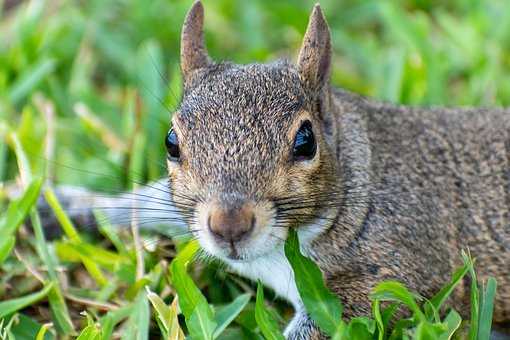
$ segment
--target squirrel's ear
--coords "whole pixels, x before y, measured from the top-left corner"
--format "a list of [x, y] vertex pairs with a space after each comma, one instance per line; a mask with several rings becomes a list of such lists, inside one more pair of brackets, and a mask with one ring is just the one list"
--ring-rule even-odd
[[320, 91], [324, 85], [328, 83], [330, 74], [331, 52], [331, 40], [329, 28], [319, 4], [316, 4], [310, 16], [308, 25], [299, 54], [297, 64], [299, 73], [302, 81], [307, 88], [313, 92]]
[[186, 17], [182, 28], [181, 37], [181, 49], [180, 56], [181, 58], [180, 65], [185, 84], [193, 71], [207, 66], [210, 62], [204, 42], [203, 24], [204, 18], [204, 9], [200, 0], [198, 0], [193, 4]]

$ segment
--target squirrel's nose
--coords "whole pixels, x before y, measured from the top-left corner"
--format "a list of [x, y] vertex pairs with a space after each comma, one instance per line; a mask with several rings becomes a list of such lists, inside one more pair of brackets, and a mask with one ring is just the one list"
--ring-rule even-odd
[[249, 235], [254, 228], [256, 222], [254, 213], [252, 208], [246, 204], [244, 204], [240, 207], [229, 207], [213, 206], [208, 217], [208, 227], [212, 234], [217, 238], [230, 243], [238, 241]]

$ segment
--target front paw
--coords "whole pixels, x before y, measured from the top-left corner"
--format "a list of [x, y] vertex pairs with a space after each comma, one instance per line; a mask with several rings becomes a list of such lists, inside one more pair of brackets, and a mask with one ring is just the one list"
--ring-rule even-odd
[[284, 334], [286, 339], [291, 340], [325, 340], [328, 338], [323, 335], [313, 321], [309, 317], [308, 315], [302, 312], [296, 314], [287, 327]]

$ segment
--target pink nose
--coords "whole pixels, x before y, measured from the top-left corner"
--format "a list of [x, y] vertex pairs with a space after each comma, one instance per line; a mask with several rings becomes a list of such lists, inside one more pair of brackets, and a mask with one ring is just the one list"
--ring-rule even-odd
[[232, 207], [214, 206], [210, 211], [208, 222], [208, 228], [215, 237], [220, 240], [231, 243], [238, 241], [248, 236], [254, 228], [255, 224], [255, 216], [252, 208], [244, 204], [240, 207]]

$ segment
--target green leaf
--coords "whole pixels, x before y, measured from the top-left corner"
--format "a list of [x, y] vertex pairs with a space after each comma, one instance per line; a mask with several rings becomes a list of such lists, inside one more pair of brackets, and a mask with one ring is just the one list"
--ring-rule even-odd
[[186, 325], [187, 325], [192, 339], [203, 340], [212, 340], [215, 329], [217, 325], [214, 319], [212, 311], [209, 305], [205, 302], [200, 302], [195, 308], [192, 313], [190, 317], [186, 321]]
[[50, 324], [46, 323], [48, 324], [43, 324], [40, 328], [40, 329], [37, 334], [35, 340], [44, 340], [47, 334], [48, 329], [51, 327], [51, 324]]
[[370, 319], [366, 317], [356, 317], [351, 319], [347, 326], [346, 330], [344, 332], [342, 339], [349, 340], [359, 340], [372, 339], [374, 335], [376, 330], [376, 326], [375, 321]]
[[51, 308], [50, 309], [56, 328], [59, 333], [68, 334], [72, 334], [75, 332], [74, 327], [69, 314], [68, 309], [61, 291], [58, 285], [58, 281], [52, 281], [53, 285], [52, 289], [48, 292], [48, 300]]
[[177, 340], [184, 339], [184, 334], [179, 324], [178, 319], [177, 298], [175, 298], [170, 307], [166, 305], [162, 299], [156, 294], [150, 291], [149, 288], [146, 288], [148, 297], [155, 310], [157, 318], [158, 324], [163, 334], [166, 339]]
[[482, 292], [480, 304], [480, 314], [478, 329], [478, 340], [489, 340], [491, 332], [492, 320], [494, 305], [494, 300], [496, 292], [497, 285], [496, 281], [493, 277], [489, 277], [487, 282], [487, 286]]
[[26, 296], [5, 301], [0, 302], [0, 319], [1, 319], [9, 315], [26, 307], [31, 305], [47, 296], [52, 289], [54, 284], [50, 283], [45, 285], [43, 289], [35, 293], [30, 294]]
[[476, 274], [474, 268], [474, 262], [469, 252], [466, 254], [463, 250], [462, 256], [464, 263], [468, 266], [471, 279], [471, 315], [469, 335], [469, 340], [477, 340], [478, 329], [479, 319], [479, 293], [477, 279]]
[[299, 294], [307, 312], [310, 316], [325, 333], [331, 336], [336, 332], [341, 320], [343, 307], [337, 296], [330, 292], [326, 286], [323, 279], [322, 273], [317, 265], [310, 259], [301, 254], [299, 246], [299, 242], [297, 234], [292, 228], [285, 244], [285, 254], [293, 270], [296, 284]]
[[460, 327], [462, 320], [461, 316], [454, 310], [451, 310], [446, 317], [444, 321], [445, 324], [447, 329], [439, 338], [439, 340], [450, 340], [459, 327]]
[[247, 293], [238, 296], [231, 303], [216, 310], [215, 321], [218, 326], [217, 327], [214, 333], [214, 338], [218, 338], [221, 334], [228, 326], [239, 314], [244, 308], [250, 300], [251, 295]]
[[146, 286], [147, 296], [153, 307], [155, 309], [156, 315], [164, 329], [164, 330], [167, 335], [171, 327], [172, 319], [173, 315], [171, 310], [159, 296], [151, 291]]
[[123, 334], [122, 339], [125, 340], [148, 340], [149, 330], [150, 317], [150, 313], [148, 301], [145, 290], [140, 290], [140, 291], [134, 302], [132, 312], [129, 318], [128, 323], [128, 327], [127, 331]]
[[0, 220], [0, 233], [3, 237], [13, 235], [19, 226], [25, 219], [30, 210], [38, 198], [41, 187], [43, 181], [40, 177], [39, 179], [34, 179], [28, 186], [21, 198], [15, 200], [10, 203], [6, 213]]
[[266, 309], [264, 302], [264, 297], [263, 288], [261, 283], [259, 280], [257, 288], [257, 292], [255, 312], [255, 318], [258, 325], [262, 333], [266, 339], [271, 340], [284, 340], [284, 337], [280, 330], [276, 321], [272, 316]]
[[374, 317], [376, 324], [378, 332], [378, 340], [383, 340], [383, 339], [385, 335], [386, 328], [382, 318], [382, 316], [380, 308], [380, 302], [379, 300], [375, 300], [372, 304], [372, 313]]
[[16, 240], [14, 236], [7, 236], [7, 237], [1, 240], [0, 241], [0, 265], [5, 261], [10, 254], [15, 245]]
[[77, 242], [82, 241], [76, 229], [70, 219], [65, 212], [52, 189], [48, 187], [44, 192], [45, 199], [49, 205], [52, 209], [59, 223], [67, 237], [71, 240]]
[[445, 331], [445, 327], [441, 324], [433, 324], [426, 321], [424, 321], [419, 323], [417, 327], [415, 332], [414, 339], [419, 340], [437, 340], [440, 335]]
[[190, 242], [177, 256], [172, 262], [170, 267], [172, 276], [171, 281], [179, 296], [179, 304], [183, 314], [188, 320], [198, 304], [207, 304], [207, 301], [193, 281], [186, 271], [185, 264], [191, 259], [198, 249], [196, 243]]
[[11, 329], [12, 334], [16, 340], [51, 340], [55, 338], [52, 333], [46, 331], [53, 326], [49, 323], [42, 325], [36, 321], [29, 317], [20, 313], [15, 315], [17, 320], [13, 325]]
[[440, 309], [444, 302], [451, 294], [455, 287], [458, 285], [469, 270], [469, 266], [465, 263], [463, 266], [455, 271], [449, 283], [446, 285], [436, 294], [430, 299], [430, 302], [436, 310]]
[[87, 321], [87, 325], [80, 333], [76, 340], [100, 340], [102, 337], [102, 333], [100, 327], [96, 324], [91, 316], [86, 312]]
[[425, 316], [420, 309], [416, 302], [415, 297], [404, 285], [399, 282], [393, 281], [385, 281], [378, 284], [373, 290], [371, 295], [372, 299], [384, 301], [394, 301], [402, 303], [408, 307], [415, 315], [420, 321], [425, 321]]
[[50, 58], [43, 58], [31, 67], [24, 70], [24, 71], [18, 79], [12, 86], [9, 92], [8, 97], [12, 103], [17, 104], [24, 98], [30, 94], [40, 83], [43, 80], [50, 74], [52, 73], [55, 68], [56, 64], [55, 60]]
[[113, 328], [119, 323], [130, 316], [132, 314], [133, 306], [134, 305], [130, 304], [115, 310], [110, 311], [100, 319], [100, 323], [102, 326], [102, 334], [103, 332], [102, 340], [108, 340], [112, 338]]

